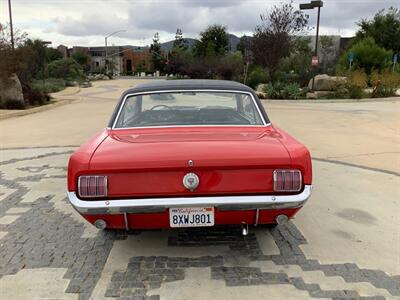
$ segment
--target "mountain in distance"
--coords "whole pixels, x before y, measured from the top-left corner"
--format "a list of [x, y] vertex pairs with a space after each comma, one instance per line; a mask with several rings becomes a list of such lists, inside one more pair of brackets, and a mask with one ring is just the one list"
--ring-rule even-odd
[[[228, 34], [229, 42], [229, 43], [228, 47], [229, 51], [236, 51], [238, 43], [240, 42], [240, 38], [233, 34]], [[171, 51], [173, 47], [174, 40], [172, 40], [162, 43], [161, 44], [161, 49], [166, 52]], [[197, 40], [198, 39], [190, 38], [184, 38], [184, 39], [189, 47], [190, 48], [192, 48], [195, 44]]]

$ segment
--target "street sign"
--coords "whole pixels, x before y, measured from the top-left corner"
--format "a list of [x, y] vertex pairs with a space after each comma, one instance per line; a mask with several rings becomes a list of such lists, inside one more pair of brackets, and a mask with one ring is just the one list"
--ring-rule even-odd
[[352, 63], [354, 60], [354, 53], [353, 52], [349, 52], [348, 57], [349, 62]]
[[312, 66], [317, 66], [318, 64], [318, 57], [317, 56], [313, 56], [312, 59]]

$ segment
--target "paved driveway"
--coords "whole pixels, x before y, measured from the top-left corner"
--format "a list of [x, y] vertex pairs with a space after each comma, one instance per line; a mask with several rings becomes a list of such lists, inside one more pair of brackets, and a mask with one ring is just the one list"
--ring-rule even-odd
[[0, 299], [110, 299], [114, 297], [125, 299], [284, 299], [400, 299], [400, 163], [399, 159], [400, 119], [399, 102], [324, 104], [294, 104], [265, 103], [271, 119], [309, 146], [314, 157], [314, 194], [305, 207], [290, 224], [271, 230], [264, 228], [252, 229], [247, 237], [242, 237], [237, 229], [227, 228], [132, 233], [99, 231], [83, 221], [67, 202], [65, 195], [67, 159], [71, 152], [94, 132], [104, 127], [122, 89], [137, 83], [130, 80], [115, 80], [98, 83], [74, 96], [80, 99], [72, 104], [36, 114], [0, 121], [1, 154], [0, 169]]

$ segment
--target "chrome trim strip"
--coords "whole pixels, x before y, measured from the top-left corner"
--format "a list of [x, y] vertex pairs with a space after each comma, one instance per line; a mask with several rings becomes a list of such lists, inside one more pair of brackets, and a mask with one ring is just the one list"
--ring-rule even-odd
[[109, 214], [134, 213], [159, 212], [171, 207], [181, 207], [210, 206], [217, 207], [221, 210], [232, 210], [263, 209], [268, 209], [291, 208], [301, 207], [310, 196], [312, 189], [312, 185], [305, 185], [303, 190], [300, 194], [292, 195], [267, 195], [245, 196], [226, 196], [204, 197], [187, 197], [165, 198], [126, 199], [120, 200], [82, 200], [78, 198], [74, 192], [68, 192], [68, 197], [70, 202], [79, 213], [86, 214], [98, 214], [102, 213]]
[[189, 89], [187, 90], [166, 90], [156, 91], [142, 92], [127, 94], [124, 98], [112, 125], [111, 130], [132, 129], [155, 128], [193, 127], [198, 127], [211, 126], [220, 127], [243, 126], [249, 126], [253, 127], [258, 126], [263, 126], [261, 125], [179, 125], [159, 126], [135, 127], [115, 128], [121, 112], [125, 104], [127, 98], [132, 96], [163, 93], [194, 92], [206, 92], [237, 93], [249, 95], [253, 101], [253, 103], [257, 109], [258, 114], [262, 121], [264, 126], [268, 126], [272, 123], [266, 123], [263, 115], [252, 93], [250, 92], [235, 90], [229, 90], [207, 89]]

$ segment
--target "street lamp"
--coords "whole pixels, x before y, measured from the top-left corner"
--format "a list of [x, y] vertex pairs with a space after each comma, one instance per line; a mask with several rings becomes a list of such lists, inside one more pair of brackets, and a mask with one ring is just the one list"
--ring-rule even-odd
[[[318, 42], [319, 32], [320, 12], [320, 8], [323, 7], [323, 1], [311, 1], [310, 3], [300, 4], [299, 7], [302, 10], [306, 10], [311, 9], [318, 8], [317, 24], [316, 33], [315, 47], [314, 56], [315, 57], [317, 58], [317, 65], [318, 63]], [[315, 67], [314, 69], [312, 81], [312, 92], [314, 89], [314, 83], [315, 71]]]
[[105, 60], [106, 74], [108, 74], [108, 64], [107, 59], [108, 55], [107, 42], [108, 37], [109, 37], [118, 33], [122, 32], [126, 32], [126, 30], [120, 30], [113, 32], [110, 34], [106, 36], [105, 37]]
[[12, 15], [11, 0], [8, 0], [9, 12], [10, 29], [11, 39], [12, 50], [14, 50], [15, 46], [14, 45], [14, 39], [13, 26]]

